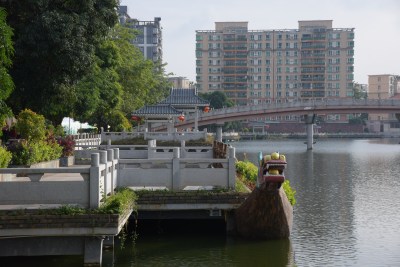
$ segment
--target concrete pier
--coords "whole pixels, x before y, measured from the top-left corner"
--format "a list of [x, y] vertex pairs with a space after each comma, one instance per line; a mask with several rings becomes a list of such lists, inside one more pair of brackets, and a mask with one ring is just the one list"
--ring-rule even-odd
[[305, 115], [305, 121], [307, 129], [307, 150], [312, 150], [313, 148], [313, 126], [315, 122], [315, 119], [316, 115], [312, 113]]

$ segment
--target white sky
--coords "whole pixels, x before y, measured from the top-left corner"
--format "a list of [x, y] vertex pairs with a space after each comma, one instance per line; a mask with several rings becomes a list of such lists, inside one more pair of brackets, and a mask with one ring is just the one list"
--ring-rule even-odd
[[215, 30], [214, 22], [227, 21], [249, 21], [249, 30], [282, 29], [298, 29], [298, 20], [333, 20], [333, 28], [355, 28], [355, 82], [362, 83], [368, 83], [368, 75], [379, 74], [395, 74], [400, 75], [400, 0], [121, 0], [121, 5], [127, 5], [129, 15], [140, 20], [154, 20], [154, 17], [161, 17], [161, 25], [163, 29], [163, 58], [167, 73], [171, 72], [176, 76], [184, 76], [195, 82], [195, 30]]

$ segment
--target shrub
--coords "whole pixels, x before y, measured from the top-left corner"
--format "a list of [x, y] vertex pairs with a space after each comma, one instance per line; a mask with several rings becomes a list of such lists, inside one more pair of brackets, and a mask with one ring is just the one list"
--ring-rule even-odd
[[296, 204], [296, 200], [295, 197], [296, 191], [290, 186], [290, 182], [289, 180], [285, 180], [282, 186], [289, 201], [292, 206], [294, 206]]
[[99, 213], [114, 214], [122, 214], [127, 210], [132, 209], [136, 210], [135, 204], [136, 205], [137, 196], [134, 191], [128, 188], [122, 188], [115, 194], [107, 198], [98, 211]]
[[246, 180], [252, 182], [256, 182], [258, 175], [258, 168], [252, 163], [248, 161], [237, 161], [235, 165], [236, 167], [236, 171], [242, 175]]
[[25, 139], [29, 141], [37, 141], [44, 140], [46, 135], [46, 127], [45, 120], [44, 116], [37, 114], [29, 109], [25, 109], [19, 113], [17, 122], [15, 126], [18, 133], [20, 134], [21, 138]]
[[58, 138], [57, 142], [62, 148], [62, 156], [70, 156], [74, 155], [75, 143], [75, 141], [71, 135], [68, 136], [59, 138]]
[[0, 168], [4, 168], [8, 167], [9, 163], [10, 163], [12, 156], [11, 152], [7, 151], [4, 147], [0, 147]]
[[48, 143], [44, 141], [32, 142], [29, 143], [25, 141], [15, 142], [9, 145], [8, 150], [12, 153], [12, 157], [11, 164], [16, 165], [29, 165], [40, 162], [52, 160], [56, 159], [60, 157], [62, 153], [62, 147], [55, 143]]

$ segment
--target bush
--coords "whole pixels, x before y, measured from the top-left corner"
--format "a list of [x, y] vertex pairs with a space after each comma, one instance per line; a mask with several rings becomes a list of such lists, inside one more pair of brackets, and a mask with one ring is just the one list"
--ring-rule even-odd
[[290, 182], [289, 180], [285, 180], [282, 186], [289, 201], [292, 206], [294, 206], [296, 204], [296, 200], [295, 197], [296, 191], [290, 186]]
[[7, 168], [11, 160], [12, 156], [11, 152], [7, 151], [4, 147], [0, 147], [0, 168]]
[[29, 143], [25, 141], [19, 142], [14, 142], [8, 146], [8, 150], [12, 153], [12, 157], [11, 164], [16, 165], [29, 165], [40, 162], [52, 160], [56, 159], [60, 157], [62, 153], [62, 147], [55, 143], [48, 143], [44, 141], [32, 142]]
[[254, 182], [254, 184], [257, 180], [258, 174], [258, 168], [252, 163], [248, 161], [237, 161], [235, 165], [236, 167], [236, 171], [242, 175], [247, 181]]
[[70, 156], [74, 155], [75, 143], [75, 141], [71, 135], [68, 136], [59, 138], [58, 138], [57, 142], [62, 148], [62, 156], [67, 157], [65, 156]]
[[18, 133], [20, 134], [21, 138], [25, 139], [29, 141], [40, 141], [45, 139], [46, 133], [46, 127], [45, 120], [44, 116], [37, 114], [29, 109], [25, 109], [19, 113], [17, 122], [15, 126]]

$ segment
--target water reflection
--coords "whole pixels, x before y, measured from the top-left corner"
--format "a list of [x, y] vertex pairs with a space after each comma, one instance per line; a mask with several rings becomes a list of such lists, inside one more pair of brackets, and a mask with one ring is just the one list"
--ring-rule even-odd
[[249, 241], [232, 238], [227, 238], [221, 235], [219, 236], [203, 235], [199, 236], [168, 235], [148, 237], [148, 236], [138, 240], [137, 244], [134, 246], [128, 241], [124, 250], [116, 250], [116, 260], [113, 265], [111, 262], [104, 262], [103, 266], [197, 266], [236, 266], [240, 267], [257, 266], [293, 266], [294, 259], [290, 240], [256, 241]]

